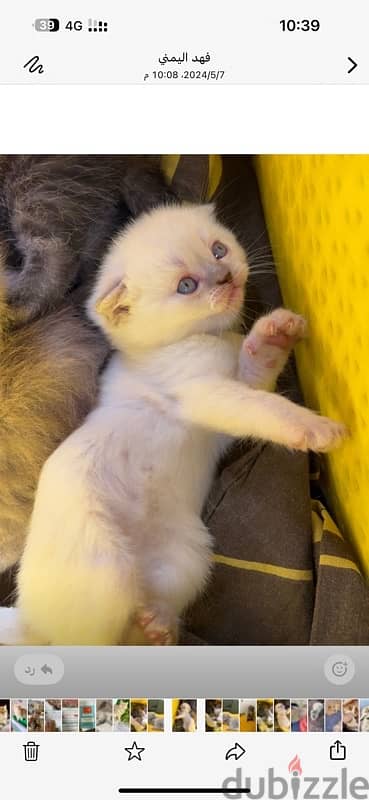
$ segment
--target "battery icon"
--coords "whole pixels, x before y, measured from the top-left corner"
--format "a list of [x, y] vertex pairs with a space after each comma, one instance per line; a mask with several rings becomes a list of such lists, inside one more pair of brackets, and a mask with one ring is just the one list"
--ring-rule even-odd
[[54, 18], [37, 18], [33, 24], [36, 31], [45, 32], [54, 32], [58, 31], [60, 27], [60, 23], [58, 19]]

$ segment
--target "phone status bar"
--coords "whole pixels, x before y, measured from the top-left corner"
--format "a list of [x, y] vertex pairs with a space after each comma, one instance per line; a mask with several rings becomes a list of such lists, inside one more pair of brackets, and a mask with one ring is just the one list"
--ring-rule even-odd
[[[360, 0], [353, 0], [349, 9], [340, 2], [327, 0], [320, 12], [299, 14], [283, 13], [283, 4], [277, 11], [274, 4], [263, 0], [251, 9], [234, 0], [229, 0], [226, 13], [219, 5], [205, 1], [199, 6], [190, 0], [180, 24], [172, 17], [170, 0], [162, 0], [155, 8], [139, 3], [127, 8], [108, 1], [104, 7], [104, 15], [78, 15], [74, 4], [69, 0], [64, 3], [63, 14], [57, 17], [36, 16], [15, 1], [3, 13], [3, 23], [0, 33], [0, 83], [83, 84], [217, 84], [348, 84], [369, 82], [369, 56], [367, 52], [366, 30], [369, 26], [369, 7]], [[196, 29], [191, 23], [196, 13]]]

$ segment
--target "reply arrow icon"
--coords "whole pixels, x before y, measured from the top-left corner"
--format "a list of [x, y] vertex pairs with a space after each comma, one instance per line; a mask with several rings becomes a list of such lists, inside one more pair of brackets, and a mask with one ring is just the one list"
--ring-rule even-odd
[[227, 751], [225, 758], [227, 761], [233, 758], [237, 761], [246, 753], [246, 750], [238, 743], [237, 742], [234, 746]]

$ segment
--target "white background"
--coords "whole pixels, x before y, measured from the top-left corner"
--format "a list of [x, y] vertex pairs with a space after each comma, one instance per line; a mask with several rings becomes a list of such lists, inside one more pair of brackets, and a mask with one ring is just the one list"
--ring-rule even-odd
[[[330, 762], [330, 747], [338, 737], [331, 734], [281, 734], [273, 733], [175, 734], [85, 734], [12, 734], [0, 734], [2, 787], [7, 786], [6, 797], [10, 800], [19, 800], [22, 795], [32, 800], [111, 800], [123, 797], [133, 800], [134, 795], [118, 795], [118, 787], [220, 787], [225, 778], [236, 774], [236, 768], [242, 768], [242, 783], [250, 776], [252, 791], [257, 791], [257, 779], [266, 775], [268, 768], [274, 768], [276, 774], [288, 780], [288, 765], [297, 754], [300, 759], [304, 776], [338, 776], [344, 766], [348, 772], [348, 782], [357, 775], [369, 779], [367, 764], [368, 733], [340, 734], [339, 739], [347, 748], [347, 761]], [[24, 763], [23, 746], [30, 739], [40, 745], [38, 763]], [[225, 760], [226, 751], [233, 746], [236, 740], [246, 749], [246, 754], [238, 762]], [[139, 747], [146, 747], [141, 763], [135, 759], [129, 762], [124, 747], [131, 747], [134, 739]], [[342, 798], [344, 794], [337, 788], [331, 797]], [[356, 797], [367, 799], [369, 792], [363, 792]], [[137, 800], [148, 800], [141, 793]], [[193, 800], [198, 800], [202, 795], [195, 795]], [[352, 800], [350, 793], [344, 800]]]
[[369, 152], [369, 88], [365, 86], [279, 86], [218, 86], [145, 86], [139, 87], [93, 86], [2, 86], [0, 90], [0, 106], [3, 110], [0, 127], [0, 152], [7, 153], [214, 153], [340, 153]]

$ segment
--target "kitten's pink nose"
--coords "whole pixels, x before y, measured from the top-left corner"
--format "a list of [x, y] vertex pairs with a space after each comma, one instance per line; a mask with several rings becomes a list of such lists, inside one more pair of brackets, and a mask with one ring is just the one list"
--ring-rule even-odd
[[224, 277], [218, 280], [217, 281], [217, 285], [221, 285], [232, 282], [232, 275], [230, 271], [228, 271]]

